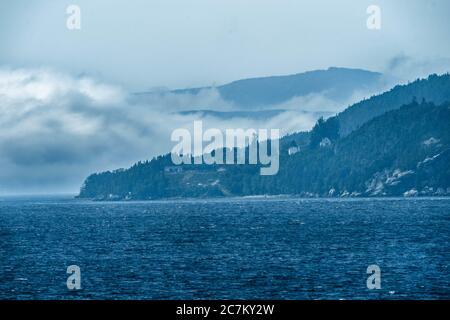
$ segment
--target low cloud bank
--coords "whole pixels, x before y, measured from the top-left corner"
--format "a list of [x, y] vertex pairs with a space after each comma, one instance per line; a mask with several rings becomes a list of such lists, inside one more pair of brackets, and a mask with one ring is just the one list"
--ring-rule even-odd
[[325, 111], [334, 111], [336, 106], [320, 101], [321, 97], [308, 97], [278, 106], [288, 111], [266, 119], [251, 119], [244, 117], [236, 117], [225, 119], [209, 116], [200, 119], [198, 114], [180, 115], [178, 111], [192, 109], [196, 106], [209, 106], [214, 110], [228, 111], [232, 108], [212, 91], [194, 95], [165, 95], [144, 101], [130, 95], [123, 88], [100, 82], [86, 76], [74, 77], [47, 69], [0, 69], [0, 194], [55, 192], [76, 192], [87, 175], [94, 172], [127, 167], [139, 160], [144, 160], [170, 151], [174, 143], [170, 141], [171, 132], [177, 128], [192, 128], [194, 120], [203, 120], [205, 128], [218, 128], [224, 130], [228, 128], [280, 128], [282, 134], [311, 128], [317, 119], [317, 113], [301, 111], [323, 111], [317, 106], [326, 105]]

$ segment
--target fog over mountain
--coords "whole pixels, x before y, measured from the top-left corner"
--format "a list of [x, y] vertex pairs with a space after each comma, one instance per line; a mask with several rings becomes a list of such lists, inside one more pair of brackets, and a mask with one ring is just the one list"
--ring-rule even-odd
[[[220, 89], [184, 90], [149, 96], [130, 94], [123, 88], [85, 76], [74, 77], [51, 69], [5, 69], [0, 70], [0, 147], [2, 151], [0, 159], [0, 193], [28, 192], [33, 193], [44, 191], [59, 192], [76, 192], [84, 177], [92, 172], [129, 166], [138, 160], [145, 159], [170, 151], [173, 145], [170, 139], [171, 131], [181, 127], [191, 128], [195, 120], [203, 120], [205, 128], [212, 127], [224, 130], [228, 128], [280, 128], [283, 134], [310, 129], [318, 118], [336, 113], [365, 94], [376, 92], [382, 87], [380, 74], [356, 70], [357, 74], [367, 74], [367, 81], [349, 82], [344, 97], [331, 94], [334, 81], [326, 85], [321, 81], [309, 84], [309, 78], [298, 82], [304, 75], [281, 77], [282, 87], [278, 77], [256, 80], [243, 80], [230, 85], [236, 89], [234, 95], [222, 97]], [[266, 100], [258, 99], [267, 111], [259, 111], [253, 105], [248, 112], [246, 106], [237, 108], [230, 98], [240, 101], [247, 99], [244, 95], [247, 91], [235, 85], [242, 83], [244, 88], [254, 81], [263, 83]], [[194, 106], [212, 106], [210, 109], [192, 113]], [[292, 94], [287, 94], [279, 88], [289, 87]], [[344, 73], [354, 73], [350, 70], [342, 69]], [[321, 75], [330, 71], [318, 71]], [[330, 69], [334, 73], [341, 69]], [[226, 85], [221, 88], [230, 88]]]
[[336, 116], [319, 120], [311, 131], [287, 136], [280, 139], [279, 164], [274, 175], [261, 175], [257, 165], [248, 164], [223, 165], [223, 158], [221, 163], [200, 165], [189, 162], [174, 168], [169, 153], [152, 160], [140, 161], [127, 169], [95, 173], [89, 176], [81, 188], [80, 197], [101, 200], [145, 200], [158, 198], [185, 197], [261, 196], [270, 195], [299, 195], [303, 197], [416, 196], [439, 196], [450, 195], [450, 103], [450, 74], [433, 75], [406, 85], [397, 86], [386, 92], [355, 104]]
[[[234, 108], [248, 111], [252, 109], [258, 110], [285, 103], [293, 99], [302, 97], [305, 101], [307, 99], [322, 98], [322, 108], [334, 108], [338, 105], [348, 103], [350, 99], [356, 99], [356, 96], [374, 92], [386, 87], [388, 82], [393, 82], [393, 79], [387, 79], [380, 73], [357, 69], [339, 68], [332, 67], [326, 70], [311, 71], [292, 75], [265, 77], [239, 80], [215, 87], [205, 87], [167, 91], [145, 92], [135, 93], [142, 101], [155, 95], [160, 97], [168, 94], [183, 95], [205, 95], [213, 92]], [[301, 103], [295, 108], [302, 108]]]
[[173, 130], [180, 127], [191, 128], [194, 120], [203, 119], [205, 128], [280, 128], [282, 134], [310, 130], [319, 116], [328, 117], [342, 111], [348, 106], [388, 89], [393, 85], [410, 81], [436, 73], [441, 74], [450, 70], [450, 44], [448, 40], [450, 2], [443, 0], [380, 0], [382, 23], [380, 30], [367, 29], [367, 9], [371, 1], [342, 0], [338, 5], [328, 0], [307, 1], [303, 0], [193, 0], [137, 1], [77, 0], [81, 15], [81, 30], [69, 30], [66, 26], [68, 2], [48, 0], [0, 1], [0, 179], [0, 193], [75, 192], [89, 173], [129, 166], [135, 162], [168, 152], [172, 146], [170, 135]]

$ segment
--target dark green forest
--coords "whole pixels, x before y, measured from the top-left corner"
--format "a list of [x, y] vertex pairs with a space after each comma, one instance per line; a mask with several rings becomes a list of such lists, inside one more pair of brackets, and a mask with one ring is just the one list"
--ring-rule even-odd
[[[280, 142], [280, 170], [276, 176], [260, 176], [258, 165], [181, 165], [179, 170], [171, 170], [173, 165], [169, 154], [155, 158], [150, 161], [140, 162], [128, 169], [94, 174], [88, 177], [81, 189], [79, 197], [100, 200], [154, 199], [176, 197], [204, 197], [270, 195], [298, 195], [307, 197], [386, 196], [437, 196], [450, 195], [450, 102], [450, 74], [440, 76], [432, 75], [426, 79], [396, 87], [385, 93], [357, 103], [336, 116], [325, 120], [321, 118], [310, 132], [301, 132], [283, 137]], [[299, 146], [300, 152], [290, 155], [286, 150], [293, 145]]]

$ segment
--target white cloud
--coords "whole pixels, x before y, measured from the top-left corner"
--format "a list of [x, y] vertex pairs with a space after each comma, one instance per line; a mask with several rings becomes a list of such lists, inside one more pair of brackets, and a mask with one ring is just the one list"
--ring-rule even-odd
[[404, 82], [413, 81], [420, 78], [425, 78], [433, 73], [440, 74], [450, 72], [450, 59], [445, 57], [421, 58], [415, 58], [402, 53], [397, 55], [396, 55], [389, 59], [386, 67], [385, 74], [389, 74], [397, 79], [400, 79]]
[[[231, 110], [230, 106], [220, 98], [216, 90], [207, 90], [196, 95], [180, 95], [166, 94], [149, 99], [130, 98], [122, 88], [100, 82], [88, 77], [73, 77], [46, 69], [0, 69], [0, 193], [70, 191], [74, 193], [88, 174], [95, 172], [129, 166], [139, 160], [145, 160], [157, 155], [169, 152], [173, 146], [170, 137], [172, 130], [182, 127], [188, 128], [192, 127], [194, 120], [199, 120], [199, 115], [181, 115], [175, 112], [202, 107], [223, 111]], [[280, 128], [284, 134], [289, 132], [309, 129], [318, 117], [314, 114], [292, 109], [268, 119], [253, 120], [248, 118], [238, 117], [223, 119], [207, 116], [202, 119], [206, 129], [212, 127], [224, 130], [228, 128]]]

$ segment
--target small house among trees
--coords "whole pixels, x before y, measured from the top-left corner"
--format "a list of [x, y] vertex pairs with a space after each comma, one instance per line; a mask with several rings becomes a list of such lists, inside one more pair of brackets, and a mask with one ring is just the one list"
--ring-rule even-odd
[[300, 149], [297, 144], [293, 139], [289, 146], [288, 151], [288, 155], [290, 156], [299, 152], [300, 150]]
[[181, 166], [169, 166], [164, 168], [165, 173], [172, 173], [170, 174], [182, 173], [183, 170]]

